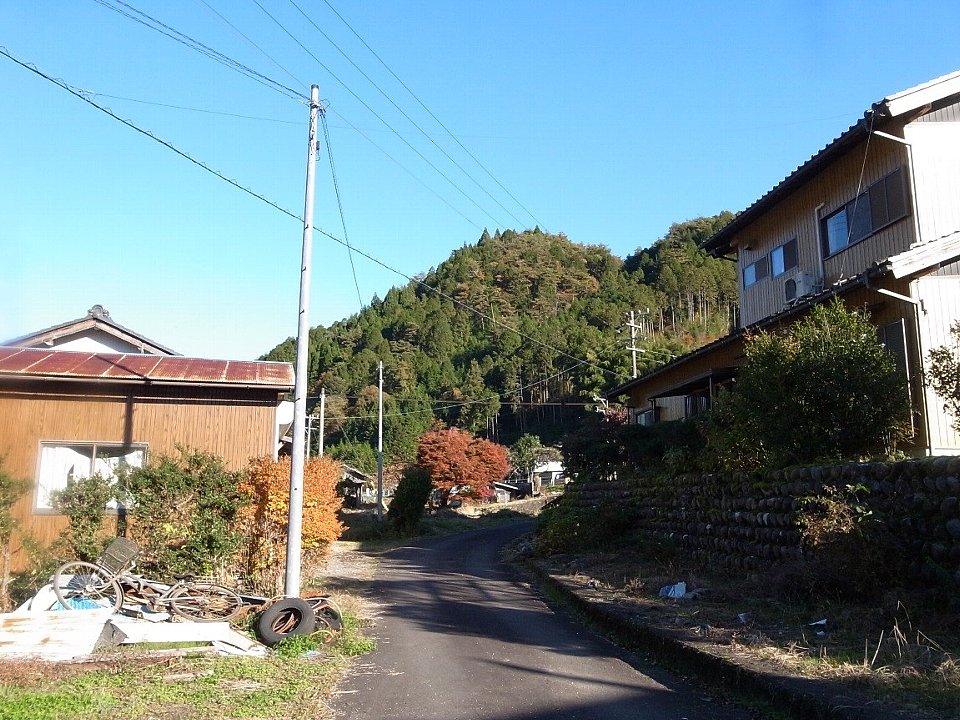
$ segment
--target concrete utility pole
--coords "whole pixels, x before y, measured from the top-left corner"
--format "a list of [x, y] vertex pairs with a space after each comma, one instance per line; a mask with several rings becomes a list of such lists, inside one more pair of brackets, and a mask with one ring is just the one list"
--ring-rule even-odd
[[295, 374], [293, 438], [291, 464], [287, 550], [284, 592], [285, 597], [298, 597], [300, 593], [304, 457], [304, 450], [308, 357], [309, 323], [309, 302], [311, 278], [314, 181], [317, 147], [317, 126], [320, 109], [318, 85], [312, 85], [311, 92], [306, 184], [304, 208], [298, 330]]
[[378, 453], [377, 460], [378, 464], [377, 475], [377, 501], [376, 516], [378, 521], [382, 521], [383, 479], [383, 364], [381, 360], [379, 363], [379, 382], [378, 405]]
[[325, 388], [321, 388], [320, 407], [319, 443], [319, 449], [318, 456], [324, 456], [324, 442], [325, 420]]
[[636, 338], [638, 326], [635, 323], [635, 314], [632, 309], [629, 313], [629, 318], [627, 325], [630, 330], [630, 343], [628, 348], [632, 353], [632, 377], [636, 379], [638, 375], [637, 366], [637, 353], [640, 349], [636, 347]]

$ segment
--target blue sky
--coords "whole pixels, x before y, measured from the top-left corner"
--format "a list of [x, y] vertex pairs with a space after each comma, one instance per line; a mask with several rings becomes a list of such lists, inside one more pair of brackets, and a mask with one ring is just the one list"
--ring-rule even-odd
[[[355, 247], [408, 277], [427, 270], [488, 229], [540, 226], [584, 244], [605, 244], [620, 258], [661, 238], [671, 223], [747, 206], [862, 115], [871, 102], [960, 67], [955, 50], [960, 5], [943, 2], [555, 2], [443, 0], [349, 2], [340, 0], [128, 0], [131, 6], [305, 96], [316, 82], [324, 99], [348, 238]], [[189, 356], [250, 359], [296, 333], [301, 231], [299, 223], [230, 186], [20, 66], [0, 56], [0, 341], [77, 317], [99, 302], [115, 320]], [[47, 73], [95, 95], [94, 100], [298, 215], [303, 211], [307, 107], [117, 13], [118, 0], [0, 0], [0, 47]], [[345, 247], [315, 235], [311, 325], [327, 325], [352, 313], [405, 278], [355, 254], [356, 283]], [[318, 160], [315, 225], [344, 237], [325, 146]], [[468, 155], [389, 72], [393, 72], [472, 154]]]

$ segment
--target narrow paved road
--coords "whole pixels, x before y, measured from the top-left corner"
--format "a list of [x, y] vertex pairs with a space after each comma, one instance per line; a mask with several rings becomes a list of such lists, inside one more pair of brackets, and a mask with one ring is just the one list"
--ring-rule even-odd
[[632, 665], [618, 649], [547, 606], [499, 562], [499, 547], [530, 529], [528, 522], [418, 542], [385, 555], [373, 584], [372, 599], [381, 606], [375, 630], [378, 647], [346, 682], [332, 704], [338, 718], [353, 720], [549, 720], [559, 719], [608, 720], [743, 720], [750, 716], [714, 702], [684, 682], [657, 669]]

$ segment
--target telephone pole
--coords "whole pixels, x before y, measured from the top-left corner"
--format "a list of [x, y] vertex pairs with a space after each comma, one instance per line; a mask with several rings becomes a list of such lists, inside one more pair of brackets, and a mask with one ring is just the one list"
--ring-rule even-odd
[[304, 207], [297, 346], [295, 371], [293, 439], [292, 447], [284, 595], [288, 597], [298, 597], [300, 593], [301, 569], [304, 453], [308, 358], [309, 322], [309, 309], [312, 257], [312, 238], [316, 156], [317, 152], [317, 125], [320, 109], [318, 85], [312, 85], [311, 91], [306, 183]]
[[377, 472], [377, 501], [376, 516], [378, 521], [382, 521], [383, 479], [383, 364], [381, 360], [379, 363], [379, 382], [378, 405], [378, 446], [377, 461], [378, 465]]
[[318, 455], [320, 456], [324, 456], [324, 443], [325, 421], [325, 388], [321, 388], [320, 405], [319, 444]]

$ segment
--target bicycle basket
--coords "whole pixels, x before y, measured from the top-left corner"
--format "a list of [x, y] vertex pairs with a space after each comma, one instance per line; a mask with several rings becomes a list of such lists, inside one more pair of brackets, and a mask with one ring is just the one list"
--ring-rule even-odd
[[135, 541], [123, 537], [116, 537], [97, 560], [97, 565], [112, 575], [116, 575], [130, 568], [140, 552], [140, 548]]

